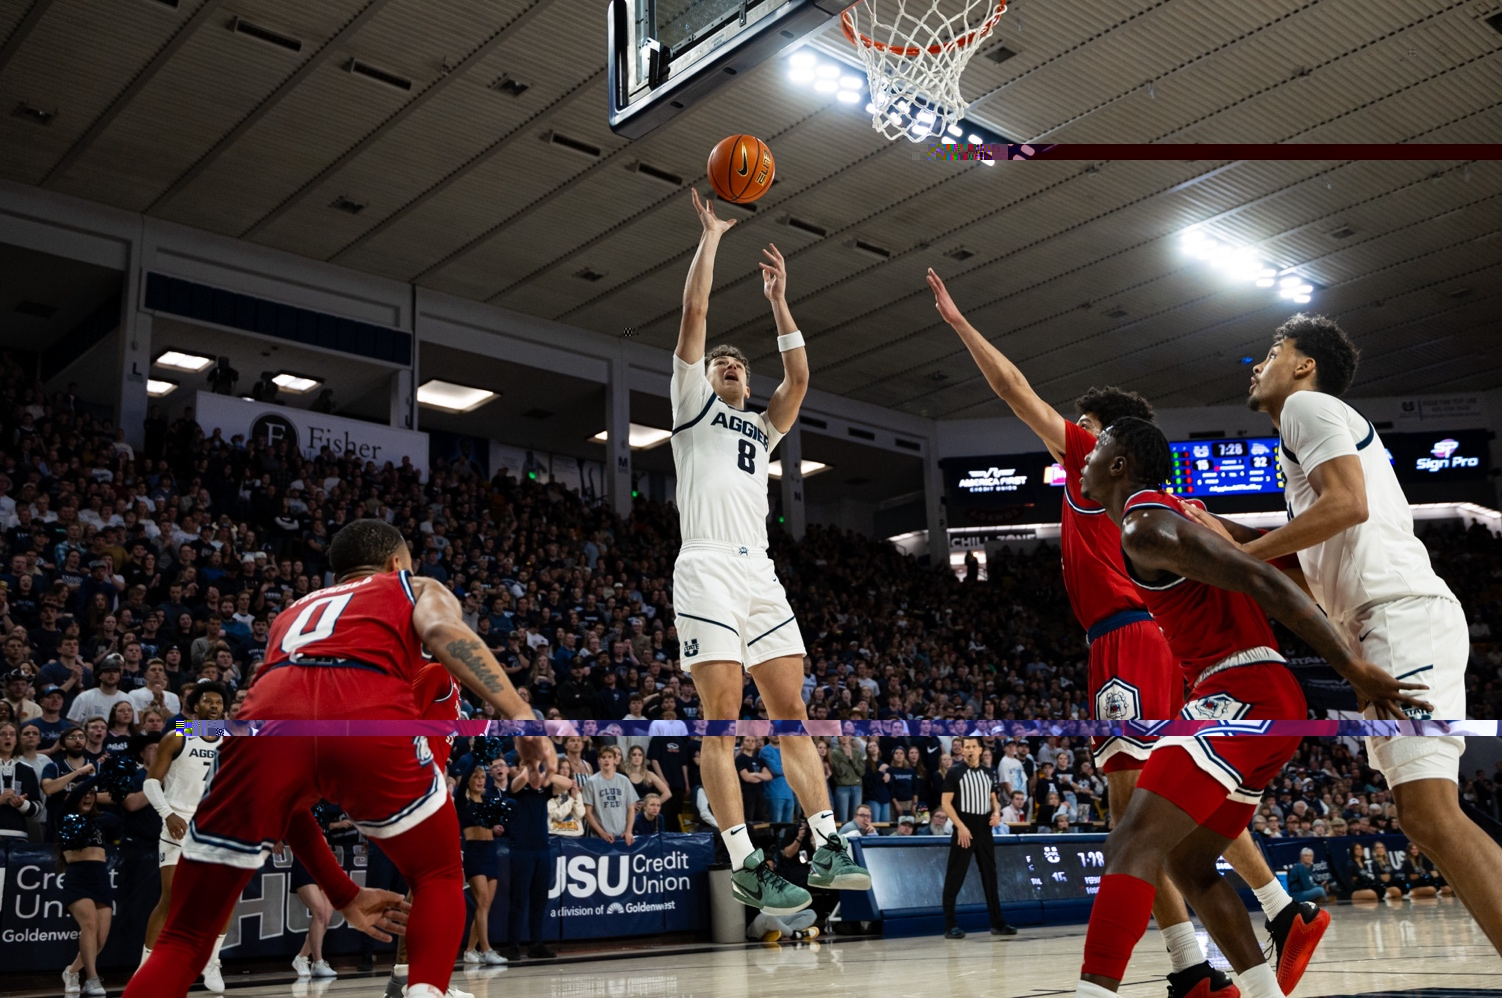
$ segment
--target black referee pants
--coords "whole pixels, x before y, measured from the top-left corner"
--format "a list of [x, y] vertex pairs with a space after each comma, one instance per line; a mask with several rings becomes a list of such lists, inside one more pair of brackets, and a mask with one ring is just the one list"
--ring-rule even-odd
[[956, 833], [952, 835], [943, 889], [943, 907], [946, 929], [957, 927], [956, 902], [969, 870], [972, 857], [979, 870], [992, 929], [999, 928], [1006, 924], [1001, 908], [997, 878], [994, 842], [988, 814], [979, 816], [963, 816], [962, 819], [971, 836], [970, 848], [960, 847]]

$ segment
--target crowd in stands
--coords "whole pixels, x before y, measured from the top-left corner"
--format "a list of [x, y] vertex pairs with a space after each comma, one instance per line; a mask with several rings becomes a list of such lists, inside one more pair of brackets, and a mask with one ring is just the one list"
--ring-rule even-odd
[[[326, 547], [343, 524], [363, 516], [384, 517], [409, 536], [418, 573], [448, 584], [462, 599], [466, 621], [487, 641], [538, 717], [663, 721], [655, 737], [620, 737], [620, 768], [653, 828], [712, 820], [698, 799], [697, 745], [674, 722], [698, 719], [702, 707], [690, 677], [680, 671], [670, 594], [677, 533], [674, 507], [640, 498], [624, 520], [553, 483], [484, 477], [473, 464], [378, 467], [323, 450], [317, 457], [200, 429], [190, 408], [172, 420], [152, 405], [138, 450], [104, 413], [71, 390], [48, 396], [12, 357], [0, 360], [0, 618], [5, 698], [0, 703], [0, 759], [24, 758], [50, 803], [112, 756], [144, 762], [200, 682], [224, 685], [233, 717], [264, 654], [270, 622], [281, 608], [329, 582]], [[813, 719], [1087, 718], [1085, 641], [1067, 608], [1054, 547], [994, 553], [984, 583], [923, 566], [886, 542], [815, 524], [799, 542], [774, 529], [771, 547], [809, 647], [805, 693]], [[851, 834], [929, 832], [949, 758], [946, 739], [884, 738], [820, 740], [838, 816]], [[1320, 837], [1397, 830], [1390, 798], [1356, 744], [1309, 742], [1272, 789], [1256, 819], [1258, 835]], [[996, 771], [1010, 831], [1103, 828], [1106, 790], [1079, 739], [987, 741], [985, 763]], [[1479, 527], [1428, 532], [1435, 562], [1470, 611], [1475, 652], [1470, 677], [1473, 716], [1494, 716], [1502, 698], [1502, 540]], [[797, 816], [776, 743], [747, 738], [736, 760], [749, 815], [792, 824]], [[556, 834], [608, 834], [589, 801], [605, 740], [561, 746], [577, 788], [559, 792], [548, 813]], [[0, 806], [0, 834], [46, 834], [46, 810]], [[155, 842], [154, 811], [118, 802], [126, 838]], [[1494, 779], [1480, 773], [1462, 788], [1472, 804], [1496, 814]], [[455, 751], [453, 780], [464, 781], [477, 756], [462, 741]], [[748, 681], [742, 717], [767, 716]], [[619, 835], [629, 838], [639, 816], [632, 814]], [[505, 769], [490, 772], [492, 785], [505, 786]]]

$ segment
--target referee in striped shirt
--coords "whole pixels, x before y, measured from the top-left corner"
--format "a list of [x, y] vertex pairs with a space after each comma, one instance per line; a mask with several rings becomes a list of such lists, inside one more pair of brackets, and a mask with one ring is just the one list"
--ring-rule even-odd
[[979, 738], [967, 737], [961, 739], [962, 762], [957, 762], [949, 771], [943, 783], [941, 808], [951, 819], [953, 831], [943, 890], [943, 908], [946, 925], [945, 938], [964, 939], [965, 933], [957, 924], [956, 902], [968, 872], [972, 855], [979, 869], [993, 936], [1014, 936], [1017, 930], [1006, 923], [1000, 904], [992, 829], [1001, 823], [1000, 806], [995, 790], [994, 774], [981, 766], [982, 747]]

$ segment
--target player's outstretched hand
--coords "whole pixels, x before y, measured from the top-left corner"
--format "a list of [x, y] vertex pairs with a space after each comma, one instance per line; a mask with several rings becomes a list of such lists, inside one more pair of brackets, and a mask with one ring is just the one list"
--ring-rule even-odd
[[759, 264], [763, 277], [765, 297], [774, 302], [785, 300], [787, 275], [785, 260], [774, 244], [769, 243], [767, 248], [761, 251], [766, 260]]
[[354, 899], [346, 906], [340, 910], [349, 926], [383, 942], [390, 942], [395, 935], [405, 935], [410, 905], [403, 896], [390, 891], [362, 887]]
[[929, 268], [927, 272], [927, 281], [935, 296], [936, 308], [945, 322], [953, 325], [965, 319], [953, 301], [942, 280], [933, 269]]
[[551, 739], [544, 736], [527, 736], [516, 738], [515, 742], [518, 753], [518, 763], [526, 767], [528, 772], [528, 785], [535, 789], [540, 788], [552, 773], [557, 771], [556, 749]]
[[705, 232], [710, 233], [721, 234], [736, 224], [736, 219], [722, 220], [716, 217], [711, 201], [707, 198], [701, 199], [696, 189], [691, 188], [691, 194], [694, 206]]
[[1360, 708], [1364, 711], [1370, 706], [1374, 711], [1376, 719], [1406, 720], [1405, 708], [1413, 708], [1426, 712], [1432, 712], [1432, 705], [1404, 691], [1421, 691], [1429, 688], [1421, 684], [1400, 682], [1375, 664], [1358, 657], [1352, 659], [1342, 673], [1352, 686]]

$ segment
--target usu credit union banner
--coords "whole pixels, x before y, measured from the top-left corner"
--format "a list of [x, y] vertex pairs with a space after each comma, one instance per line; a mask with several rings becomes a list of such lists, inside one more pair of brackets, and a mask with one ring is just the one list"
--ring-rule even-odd
[[548, 916], [548, 937], [567, 939], [639, 935], [700, 930], [708, 923], [707, 872], [713, 860], [712, 836], [701, 834], [666, 834], [638, 837], [629, 850], [620, 839], [610, 845], [598, 839], [557, 839]]
[[235, 397], [200, 391], [197, 395], [196, 414], [198, 425], [210, 436], [217, 427], [226, 441], [238, 435], [263, 445], [273, 445], [285, 440], [306, 458], [315, 459], [326, 446], [337, 459], [347, 457], [363, 462], [373, 462], [378, 468], [389, 462], [399, 467], [406, 458], [425, 480], [428, 468], [429, 441], [428, 434], [284, 406], [250, 401]]

